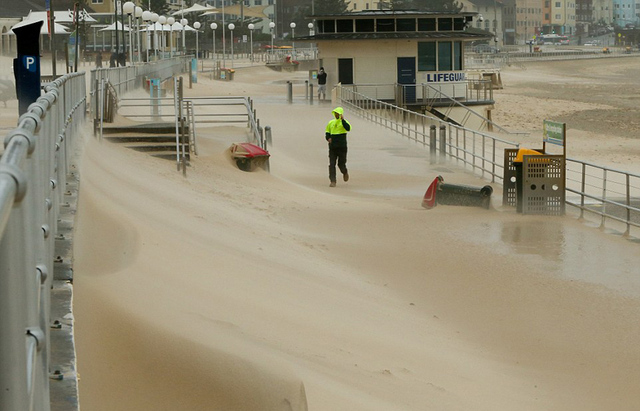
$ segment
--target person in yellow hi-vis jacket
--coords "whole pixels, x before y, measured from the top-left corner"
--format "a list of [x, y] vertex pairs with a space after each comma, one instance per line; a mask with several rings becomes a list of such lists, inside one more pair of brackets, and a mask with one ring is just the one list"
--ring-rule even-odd
[[337, 107], [332, 112], [334, 119], [329, 122], [326, 127], [325, 137], [328, 143], [329, 149], [329, 171], [330, 187], [336, 187], [336, 163], [343, 176], [343, 180], [346, 182], [350, 179], [346, 165], [347, 159], [347, 132], [351, 131], [351, 126], [349, 122], [343, 118], [344, 111], [342, 107]]

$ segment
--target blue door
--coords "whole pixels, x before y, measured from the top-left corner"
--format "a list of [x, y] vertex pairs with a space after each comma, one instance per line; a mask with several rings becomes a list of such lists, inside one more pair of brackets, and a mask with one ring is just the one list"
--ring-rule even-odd
[[415, 85], [416, 81], [416, 61], [415, 57], [397, 57], [397, 82], [401, 85], [403, 85], [403, 93], [404, 99], [403, 103], [408, 104], [415, 103], [416, 99], [416, 89]]

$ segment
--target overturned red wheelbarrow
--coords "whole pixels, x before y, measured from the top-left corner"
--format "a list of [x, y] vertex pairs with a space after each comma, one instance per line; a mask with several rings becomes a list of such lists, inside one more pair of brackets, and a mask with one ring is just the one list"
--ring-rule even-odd
[[488, 185], [481, 187], [468, 186], [464, 185], [445, 184], [442, 176], [437, 176], [430, 185], [422, 201], [422, 207], [429, 209], [433, 208], [438, 204], [482, 207], [482, 208], [490, 209], [490, 198], [493, 191], [492, 187]]
[[246, 171], [253, 171], [259, 167], [269, 171], [269, 159], [270, 155], [269, 152], [256, 145], [249, 143], [233, 143], [230, 150], [232, 157], [235, 161], [239, 169]]

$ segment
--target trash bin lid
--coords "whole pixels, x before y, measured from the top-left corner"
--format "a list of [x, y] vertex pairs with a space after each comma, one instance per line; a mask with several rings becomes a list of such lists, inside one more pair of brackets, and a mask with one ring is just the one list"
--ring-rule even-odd
[[522, 148], [518, 150], [516, 157], [513, 161], [513, 162], [522, 163], [523, 161], [523, 156], [528, 155], [541, 155], [543, 154], [535, 150], [523, 148]]

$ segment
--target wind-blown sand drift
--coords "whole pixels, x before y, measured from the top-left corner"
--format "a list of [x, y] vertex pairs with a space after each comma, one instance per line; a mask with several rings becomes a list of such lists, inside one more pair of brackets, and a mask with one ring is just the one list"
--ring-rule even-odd
[[487, 184], [449, 164], [429, 165], [428, 152], [345, 112], [352, 125], [348, 163], [351, 181], [328, 188], [326, 144], [322, 136], [332, 105], [285, 105], [283, 87], [268, 82], [278, 75], [256, 68], [237, 71], [234, 83], [201, 83], [197, 92], [262, 95], [257, 115], [275, 130], [270, 172], [240, 172], [226, 153], [232, 142], [244, 141], [245, 129], [225, 128], [200, 130], [199, 154], [184, 179], [170, 162], [88, 138], [82, 159], [80, 195], [76, 225], [74, 299], [82, 410], [623, 410], [637, 407], [637, 382], [640, 378], [638, 245], [588, 227], [573, 219], [515, 215], [514, 210], [438, 206], [424, 211], [419, 204], [430, 181], [439, 173], [450, 183]]

